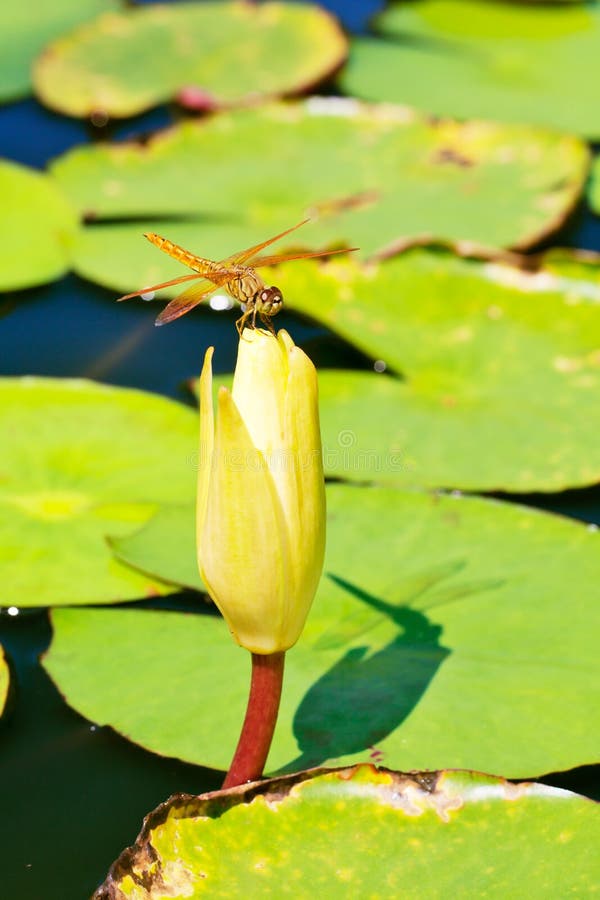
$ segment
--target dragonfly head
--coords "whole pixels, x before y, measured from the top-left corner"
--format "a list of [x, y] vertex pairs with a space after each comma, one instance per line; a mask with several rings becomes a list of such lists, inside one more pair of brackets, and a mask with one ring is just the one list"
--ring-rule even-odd
[[271, 317], [277, 314], [283, 306], [283, 298], [280, 289], [274, 286], [267, 287], [265, 286], [259, 290], [256, 296], [256, 307], [258, 312], [267, 317]]

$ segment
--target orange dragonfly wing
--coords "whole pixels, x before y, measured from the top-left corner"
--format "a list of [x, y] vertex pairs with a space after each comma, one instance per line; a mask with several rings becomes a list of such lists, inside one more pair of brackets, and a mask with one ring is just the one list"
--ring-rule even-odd
[[264, 241], [245, 250], [239, 251], [224, 259], [217, 264], [223, 267], [234, 265], [242, 265], [252, 257], [259, 253], [263, 249], [273, 243], [310, 221], [309, 219], [305, 219], [294, 226]]
[[156, 325], [162, 325], [172, 321], [187, 313], [201, 302], [206, 296], [212, 292], [219, 286], [226, 283], [229, 279], [229, 273], [222, 273], [218, 282], [202, 279], [187, 289], [167, 305], [159, 315], [156, 320]]
[[256, 268], [266, 266], [276, 265], [279, 263], [294, 260], [313, 258], [325, 257], [337, 254], [353, 252], [360, 248], [341, 248], [331, 250], [312, 252], [301, 252], [289, 254], [281, 254], [258, 256], [251, 260], [251, 267]]
[[191, 275], [185, 275], [156, 285], [145, 287], [140, 290], [123, 296], [117, 299], [117, 302], [119, 302], [133, 298], [148, 293], [153, 292], [185, 282], [198, 279], [202, 276], [195, 274]]

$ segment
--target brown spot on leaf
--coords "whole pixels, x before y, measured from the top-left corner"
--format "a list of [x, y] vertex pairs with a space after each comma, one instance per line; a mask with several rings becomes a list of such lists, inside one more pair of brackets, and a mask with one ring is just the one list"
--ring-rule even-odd
[[372, 205], [380, 199], [380, 192], [375, 190], [367, 190], [342, 197], [325, 200], [316, 204], [307, 211], [310, 218], [317, 218], [322, 216], [339, 214], [341, 212], [361, 208]]
[[414, 774], [414, 780], [425, 790], [431, 793], [431, 792], [435, 791], [439, 777], [439, 773], [436, 771], [431, 771], [429, 772], [419, 772]]
[[475, 165], [474, 161], [465, 156], [464, 156], [454, 149], [449, 147], [441, 148], [434, 157], [433, 162], [436, 164], [450, 164], [455, 165], [461, 168], [469, 168]]

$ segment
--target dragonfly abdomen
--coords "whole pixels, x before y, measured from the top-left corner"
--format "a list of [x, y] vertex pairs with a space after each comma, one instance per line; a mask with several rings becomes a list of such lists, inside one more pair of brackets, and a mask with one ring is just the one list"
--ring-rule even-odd
[[145, 233], [145, 237], [153, 244], [179, 262], [202, 274], [213, 271], [219, 267], [216, 263], [208, 259], [203, 258], [188, 251], [169, 240], [155, 233]]

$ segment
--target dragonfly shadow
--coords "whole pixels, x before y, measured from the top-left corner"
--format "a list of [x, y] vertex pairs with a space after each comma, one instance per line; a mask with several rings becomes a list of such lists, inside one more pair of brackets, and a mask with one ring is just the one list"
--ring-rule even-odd
[[442, 627], [431, 622], [424, 611], [390, 603], [372, 595], [344, 579], [329, 575], [334, 582], [379, 614], [376, 621], [382, 622], [386, 616], [398, 627], [398, 634], [386, 645], [372, 653], [368, 645], [353, 647], [308, 689], [295, 714], [293, 728], [301, 752], [299, 756], [280, 771], [287, 772], [322, 764], [325, 760], [370, 750], [373, 761], [384, 762], [383, 755], [374, 746], [400, 725], [416, 706], [441, 665], [452, 652], [441, 644]]

